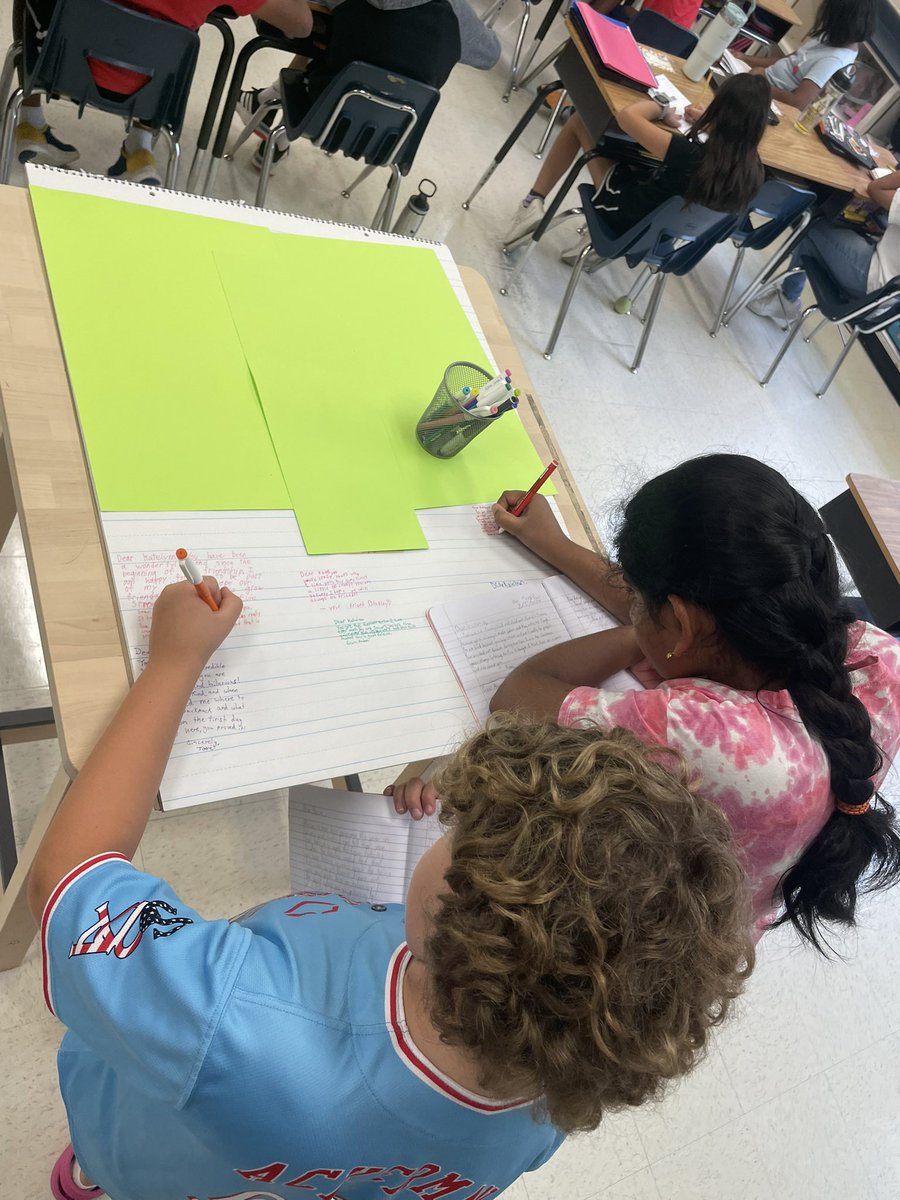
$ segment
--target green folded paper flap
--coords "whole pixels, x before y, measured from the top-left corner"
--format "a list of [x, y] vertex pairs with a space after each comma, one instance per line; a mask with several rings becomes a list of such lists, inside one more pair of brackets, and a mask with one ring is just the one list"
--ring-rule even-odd
[[35, 187], [31, 194], [74, 395], [100, 509], [142, 511], [281, 509], [290, 507], [288, 493], [220, 283], [212, 252], [213, 245], [262, 246], [271, 235], [265, 229], [115, 200]]
[[218, 249], [216, 258], [238, 331], [256, 382], [307, 550], [316, 554], [420, 547], [423, 543], [413, 516], [416, 509], [491, 501], [509, 486], [529, 487], [543, 467], [516, 415], [510, 413], [452, 461], [436, 461], [417, 444], [414, 427], [451, 362], [464, 359], [488, 367], [484, 351], [434, 251], [426, 247], [273, 235], [265, 257]]

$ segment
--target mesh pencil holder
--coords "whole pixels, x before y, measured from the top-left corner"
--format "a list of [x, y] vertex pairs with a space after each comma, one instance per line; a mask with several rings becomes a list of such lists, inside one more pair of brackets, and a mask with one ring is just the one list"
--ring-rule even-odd
[[500, 417], [477, 415], [465, 411], [462, 388], [475, 388], [483, 385], [493, 377], [479, 366], [460, 360], [449, 365], [433, 398], [416, 425], [416, 437], [421, 447], [435, 457], [446, 459], [454, 456]]

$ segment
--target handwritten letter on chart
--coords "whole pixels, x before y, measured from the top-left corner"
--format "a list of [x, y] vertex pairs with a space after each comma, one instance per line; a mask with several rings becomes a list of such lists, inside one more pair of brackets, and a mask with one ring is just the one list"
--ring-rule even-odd
[[471, 727], [471, 713], [424, 615], [429, 607], [487, 592], [507, 590], [548, 575], [547, 567], [511, 538], [493, 533], [485, 506], [427, 510], [419, 514], [429, 550], [333, 556], [306, 556], [293, 512], [103, 514], [103, 523], [134, 674], [145, 665], [151, 607], [161, 587], [180, 578], [173, 551], [187, 546], [201, 568], [232, 588], [246, 603], [241, 620], [205, 670], [186, 712], [160, 792], [166, 809], [201, 803], [442, 754]]

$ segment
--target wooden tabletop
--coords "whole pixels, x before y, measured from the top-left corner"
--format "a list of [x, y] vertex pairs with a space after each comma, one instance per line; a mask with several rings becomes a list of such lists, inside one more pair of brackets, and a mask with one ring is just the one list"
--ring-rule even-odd
[[759, 11], [767, 13], [792, 26], [802, 24], [802, 19], [790, 5], [784, 0], [758, 0], [757, 7]]
[[867, 475], [853, 473], [847, 476], [847, 483], [886, 560], [899, 584], [900, 582], [900, 482]]
[[[781, 174], [829, 186], [841, 190], [863, 194], [871, 178], [867, 170], [828, 150], [815, 132], [804, 134], [794, 127], [799, 110], [778, 100], [782, 118], [777, 126], [768, 126], [760, 145], [760, 157], [765, 166]], [[597, 72], [576, 27], [567, 15], [566, 25], [581, 58], [614, 116], [622, 109], [641, 97], [635, 89], [602, 77]], [[667, 53], [672, 69], [666, 72], [691, 103], [708, 105], [714, 95], [706, 81], [695, 83], [683, 75], [683, 59]], [[878, 147], [875, 156], [878, 161], [893, 167], [894, 156]], [[647, 47], [655, 57], [662, 53]]]
[[[127, 691], [129, 681], [114, 592], [107, 565], [101, 528], [82, 444], [28, 193], [26, 189], [0, 186], [0, 428], [7, 457], [27, 555], [64, 767], [74, 776]], [[562, 458], [489, 287], [477, 272], [464, 268], [462, 276], [495, 358], [513, 371], [526, 398], [518, 410], [542, 460]], [[583, 501], [563, 461], [557, 475], [558, 501], [571, 535], [582, 544], [599, 548], [597, 535]], [[0, 478], [0, 502], [4, 494], [4, 478]]]

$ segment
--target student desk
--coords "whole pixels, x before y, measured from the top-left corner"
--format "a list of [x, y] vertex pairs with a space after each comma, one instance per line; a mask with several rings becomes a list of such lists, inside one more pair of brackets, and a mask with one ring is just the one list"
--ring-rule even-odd
[[848, 489], [823, 506], [820, 513], [846, 564], [863, 600], [880, 626], [887, 628], [900, 623], [900, 482], [861, 474], [848, 474]]
[[[67, 789], [129, 687], [129, 675], [99, 519], [83, 449], [28, 192], [7, 186], [0, 190], [0, 381], [0, 545], [18, 510], [33, 589], [53, 708], [23, 715], [17, 722], [27, 737], [53, 736], [52, 717], [63, 761], [0, 902], [0, 971], [20, 963], [36, 931], [25, 900], [24, 882], [40, 840]], [[541, 460], [561, 459], [557, 475], [558, 501], [572, 536], [582, 544], [600, 548], [591, 519], [558, 449], [514, 345], [484, 279], [472, 270], [462, 269], [463, 280], [496, 359], [509, 365], [527, 398], [518, 411]], [[0, 714], [0, 739], [6, 725], [16, 723], [14, 714]], [[0, 811], [0, 840], [12, 830]]]

